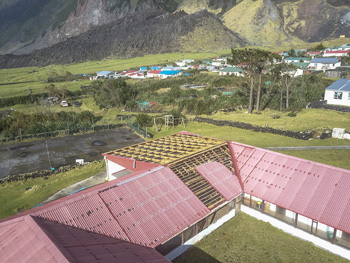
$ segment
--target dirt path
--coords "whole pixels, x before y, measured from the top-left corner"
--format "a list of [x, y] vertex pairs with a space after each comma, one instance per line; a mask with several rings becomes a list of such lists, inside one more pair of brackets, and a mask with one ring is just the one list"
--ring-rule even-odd
[[76, 159], [83, 159], [87, 162], [102, 159], [102, 153], [117, 149], [142, 142], [143, 140], [128, 129], [124, 128], [117, 129], [81, 135], [76, 135], [58, 138], [14, 144], [0, 146], [0, 179], [11, 174], [18, 174], [42, 170], [51, 169], [52, 167], [57, 168], [62, 166], [75, 164]]

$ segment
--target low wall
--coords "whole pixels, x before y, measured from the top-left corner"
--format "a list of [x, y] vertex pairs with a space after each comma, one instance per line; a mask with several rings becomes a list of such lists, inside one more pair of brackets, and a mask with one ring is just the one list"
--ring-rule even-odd
[[341, 112], [350, 112], [350, 107], [335, 105], [329, 105], [328, 106], [327, 101], [313, 101], [315, 102], [310, 102], [307, 106], [307, 108], [320, 109], [326, 109], [333, 110]]
[[[308, 132], [299, 132], [284, 130], [274, 129], [276, 128], [264, 127], [258, 126], [247, 123], [236, 121], [212, 120], [214, 119], [199, 117], [198, 116], [193, 119], [193, 121], [201, 123], [205, 123], [212, 124], [218, 126], [227, 126], [234, 127], [242, 129], [249, 130], [256, 132], [270, 133], [303, 140], [308, 140], [312, 138], [314, 138], [316, 133], [312, 131]], [[331, 137], [331, 133], [324, 133], [320, 135], [320, 139], [324, 139], [329, 138]]]

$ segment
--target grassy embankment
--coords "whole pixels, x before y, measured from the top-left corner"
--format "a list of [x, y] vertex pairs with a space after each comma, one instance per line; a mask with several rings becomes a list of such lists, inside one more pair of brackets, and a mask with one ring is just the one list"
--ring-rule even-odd
[[[104, 162], [90, 163], [81, 168], [77, 168], [73, 170], [48, 177], [46, 181], [42, 178], [30, 179], [26, 181], [14, 182], [2, 185], [0, 185], [0, 198], [1, 202], [0, 209], [0, 219], [4, 218], [17, 213], [31, 208], [45, 200], [57, 192], [73, 184], [83, 180], [104, 170], [105, 166]], [[26, 188], [32, 188], [28, 192]]]
[[306, 241], [301, 240], [286, 233], [272, 226], [268, 223], [262, 222], [243, 213], [237, 214], [237, 216], [193, 246], [186, 252], [178, 258], [172, 261], [176, 263], [200, 263], [239, 262], [268, 262], [272, 263], [283, 262], [295, 262], [312, 263], [316, 262], [323, 263], [335, 263], [348, 262], [347, 260], [321, 249]]

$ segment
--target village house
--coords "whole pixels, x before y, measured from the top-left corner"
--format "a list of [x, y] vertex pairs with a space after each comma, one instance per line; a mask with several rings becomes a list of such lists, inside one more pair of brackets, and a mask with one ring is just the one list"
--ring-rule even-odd
[[344, 57], [349, 55], [350, 50], [338, 50], [336, 51], [325, 51], [323, 55], [323, 57]]
[[165, 79], [169, 77], [177, 77], [183, 75], [183, 73], [179, 70], [164, 70], [159, 73], [159, 76], [161, 79]]
[[350, 79], [339, 79], [331, 85], [329, 86], [325, 89], [325, 93], [324, 100], [327, 101], [327, 104], [341, 105], [344, 106], [350, 106]]
[[301, 62], [310, 62], [310, 59], [306, 57], [287, 57], [283, 59], [284, 62], [288, 64], [292, 63]]
[[159, 70], [151, 70], [147, 72], [147, 78], [159, 78], [159, 74], [163, 71]]
[[334, 58], [314, 58], [310, 63], [308, 69], [316, 71], [321, 71], [319, 70], [325, 71], [329, 69], [334, 69], [341, 66], [341, 62], [336, 58], [332, 57]]
[[244, 70], [240, 68], [236, 67], [228, 67], [221, 69], [219, 73], [221, 77], [222, 76], [231, 75], [240, 76], [238, 77], [244, 76]]
[[322, 56], [322, 51], [309, 51], [311, 52], [307, 52], [307, 54], [309, 57], [314, 58], [316, 56]]

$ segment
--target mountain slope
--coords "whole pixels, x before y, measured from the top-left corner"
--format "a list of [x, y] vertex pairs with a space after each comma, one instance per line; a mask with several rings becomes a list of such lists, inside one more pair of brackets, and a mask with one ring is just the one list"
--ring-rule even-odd
[[337, 38], [341, 35], [349, 35], [350, 31], [350, 0], [243, 0], [223, 15], [222, 19], [227, 27], [236, 32], [249, 41], [257, 45], [272, 46], [279, 46], [285, 44], [299, 44], [303, 41], [308, 42], [315, 42], [333, 38]]
[[[0, 56], [0, 68], [4, 68], [24, 66], [42, 66], [52, 64], [60, 64], [65, 63], [80, 62], [88, 60], [98, 60], [109, 56], [124, 57], [141, 56], [139, 55], [150, 54], [188, 50], [206, 51], [227, 49], [244, 45], [246, 42], [225, 27], [220, 20], [206, 10], [189, 15], [184, 12], [178, 12], [171, 14], [161, 10], [148, 10], [138, 12], [106, 25], [98, 27], [94, 29], [81, 34], [79, 36], [70, 38], [65, 41], [43, 49], [35, 51], [29, 54], [21, 55], [8, 55]], [[209, 26], [213, 29], [210, 35], [206, 33]]]

